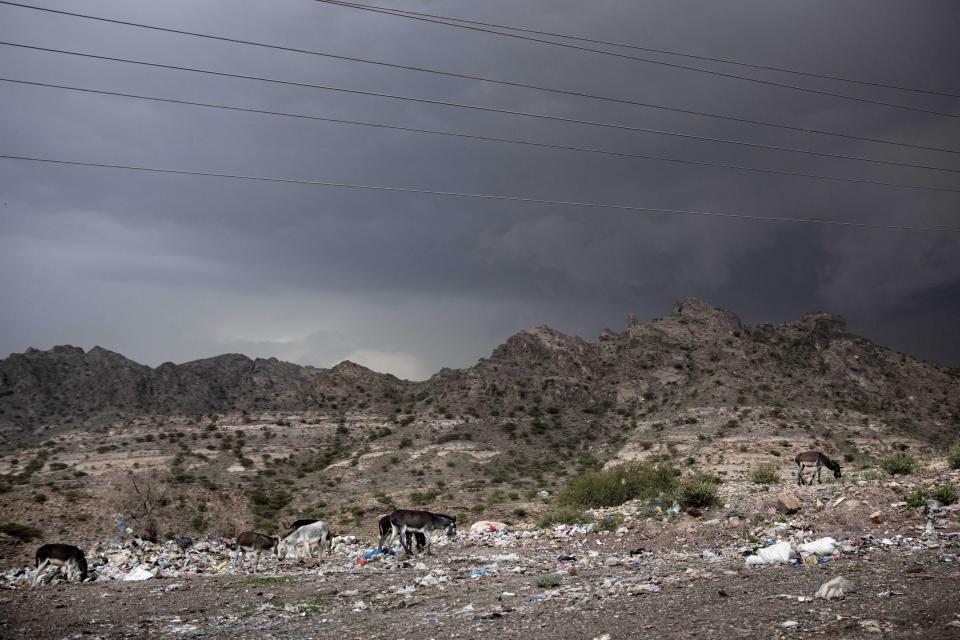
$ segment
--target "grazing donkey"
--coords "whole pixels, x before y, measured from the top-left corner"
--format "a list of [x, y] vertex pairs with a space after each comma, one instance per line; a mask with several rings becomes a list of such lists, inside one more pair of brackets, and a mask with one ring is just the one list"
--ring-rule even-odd
[[427, 555], [431, 555], [431, 548], [432, 544], [431, 535], [433, 530], [443, 529], [448, 537], [454, 537], [456, 533], [456, 517], [419, 510], [405, 510], [401, 509], [393, 512], [389, 515], [389, 519], [394, 537], [399, 535], [401, 543], [408, 555], [414, 555], [409, 544], [408, 532], [418, 532], [423, 533], [426, 539], [426, 549]]
[[[390, 515], [388, 514], [380, 518], [378, 525], [380, 534], [380, 540], [377, 548], [383, 550], [385, 541], [389, 536], [391, 545], [394, 538], [393, 531], [390, 521]], [[418, 552], [422, 550], [426, 545], [426, 537], [421, 531], [411, 532], [406, 533], [408, 537], [407, 546], [410, 546], [409, 536], [415, 536]]]
[[799, 454], [795, 457], [795, 461], [798, 467], [798, 484], [803, 485], [803, 472], [806, 467], [812, 467], [816, 470], [811, 474], [809, 483], [811, 486], [815, 475], [819, 483], [822, 483], [820, 476], [823, 465], [834, 472], [833, 474], [836, 479], [841, 479], [841, 468], [839, 464], [832, 460], [820, 451], [807, 451]]
[[[299, 551], [305, 551], [308, 557], [312, 556], [314, 544], [319, 546], [321, 558], [325, 551], [330, 552], [333, 535], [326, 523], [318, 521], [297, 528], [278, 543], [277, 553], [278, 559], [284, 559], [294, 548]], [[302, 557], [302, 553], [298, 553], [298, 558]]]
[[284, 537], [286, 537], [293, 533], [300, 528], [320, 521], [317, 519], [298, 519], [290, 525], [283, 525], [288, 530]]
[[84, 582], [88, 577], [88, 568], [86, 559], [82, 550], [75, 546], [63, 544], [46, 544], [37, 549], [35, 556], [36, 562], [36, 571], [32, 584], [36, 586], [46, 568], [51, 565], [65, 568], [68, 582], [72, 580], [75, 576], [79, 576], [79, 581]]
[[238, 536], [235, 547], [236, 553], [235, 558], [235, 562], [238, 567], [242, 567], [243, 561], [243, 557], [245, 553], [253, 553], [255, 561], [254, 572], [257, 572], [260, 551], [270, 549], [276, 556], [278, 552], [279, 539], [251, 531], [245, 531]]

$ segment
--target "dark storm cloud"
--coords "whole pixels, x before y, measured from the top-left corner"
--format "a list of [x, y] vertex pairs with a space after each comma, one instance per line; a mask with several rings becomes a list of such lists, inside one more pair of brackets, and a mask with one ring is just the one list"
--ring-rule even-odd
[[[441, 366], [466, 366], [517, 329], [539, 322], [592, 338], [604, 325], [619, 326], [628, 310], [647, 317], [663, 315], [675, 298], [695, 295], [738, 312], [749, 322], [781, 322], [818, 307], [848, 316], [853, 330], [940, 362], [959, 363], [960, 242], [952, 236], [640, 215], [631, 213], [49, 166], [0, 161], [0, 352], [61, 343], [100, 344], [152, 364], [235, 351], [325, 366], [347, 357], [403, 376], [424, 377]], [[0, 90], [0, 152], [115, 163], [752, 214], [956, 227], [959, 197], [953, 194], [827, 182], [493, 144], [9, 85]], [[960, 127], [952, 119], [804, 94], [345, 9], [304, 0], [176, 2], [44, 2], [45, 6], [282, 44], [928, 145], [960, 148]], [[943, 3], [857, 2], [844, 3], [539, 1], [470, 3], [408, 1], [394, 6], [954, 92], [960, 45], [953, 33], [960, 9]], [[0, 6], [0, 39], [161, 62], [792, 146], [957, 167], [955, 157], [804, 134], [137, 30]], [[957, 187], [955, 176], [580, 126], [87, 60], [3, 47], [2, 76], [277, 110], [872, 179]], [[789, 82], [956, 112], [960, 100], [786, 77]]]

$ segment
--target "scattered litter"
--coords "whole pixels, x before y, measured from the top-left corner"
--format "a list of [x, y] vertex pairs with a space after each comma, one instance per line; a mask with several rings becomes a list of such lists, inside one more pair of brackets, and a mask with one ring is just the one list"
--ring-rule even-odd
[[824, 599], [831, 600], [843, 598], [846, 594], [855, 591], [853, 584], [848, 580], [842, 577], [838, 576], [821, 585], [816, 593], [816, 597]]
[[792, 549], [790, 543], [785, 541], [781, 541], [770, 545], [757, 551], [757, 553], [746, 558], [746, 565], [783, 564], [790, 563], [796, 557], [796, 553]]
[[153, 573], [142, 567], [137, 567], [128, 573], [123, 579], [125, 581], [141, 581], [151, 579], [155, 577]]

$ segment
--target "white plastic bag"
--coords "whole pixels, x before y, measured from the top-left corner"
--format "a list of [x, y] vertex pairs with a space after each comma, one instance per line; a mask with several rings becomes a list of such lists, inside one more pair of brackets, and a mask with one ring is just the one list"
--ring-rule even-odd
[[800, 553], [805, 554], [813, 554], [819, 556], [827, 556], [831, 555], [836, 551], [837, 545], [836, 540], [831, 537], [824, 537], [808, 543], [799, 544], [797, 548]]
[[758, 550], [756, 554], [746, 557], [746, 565], [782, 564], [790, 562], [793, 551], [789, 542], [782, 541]]

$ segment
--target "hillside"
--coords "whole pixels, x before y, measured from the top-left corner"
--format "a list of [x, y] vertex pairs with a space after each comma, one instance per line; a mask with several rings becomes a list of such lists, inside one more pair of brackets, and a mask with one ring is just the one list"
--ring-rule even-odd
[[[426, 381], [408, 382], [346, 362], [327, 370], [235, 355], [149, 368], [101, 348], [56, 347], [48, 351], [29, 350], [0, 361], [0, 472], [11, 518], [51, 531], [66, 530], [58, 515], [68, 505], [82, 524], [76, 529], [93, 538], [113, 529], [112, 513], [124, 513], [130, 523], [159, 533], [229, 531], [253, 526], [268, 530], [296, 515], [314, 515], [357, 526], [391, 506], [416, 504], [454, 512], [520, 519], [544, 511], [543, 491], [552, 492], [577, 471], [634, 459], [665, 459], [682, 468], [711, 469], [723, 478], [741, 477], [757, 461], [773, 461], [789, 474], [793, 451], [816, 447], [854, 467], [867, 465], [877, 453], [898, 447], [927, 452], [960, 434], [960, 372], [883, 348], [848, 332], [844, 319], [819, 312], [782, 325], [746, 326], [733, 314], [692, 298], [677, 303], [669, 315], [643, 324], [631, 315], [623, 331], [605, 330], [595, 343], [538, 325], [516, 334], [471, 368], [442, 370]], [[150, 510], [133, 498], [146, 486], [152, 494]]]

